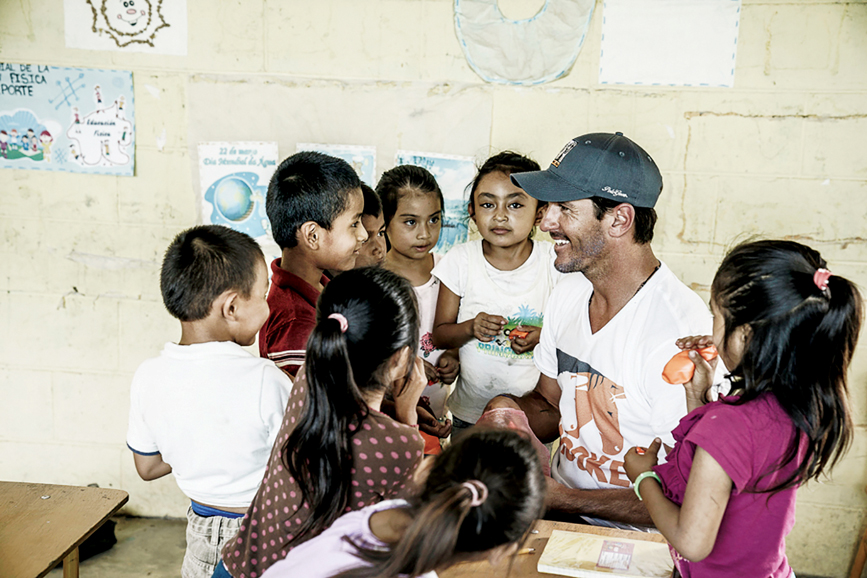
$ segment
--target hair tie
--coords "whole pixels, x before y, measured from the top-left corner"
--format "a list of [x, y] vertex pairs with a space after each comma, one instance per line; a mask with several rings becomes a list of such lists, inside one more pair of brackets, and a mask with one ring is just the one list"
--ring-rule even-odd
[[813, 282], [820, 290], [825, 291], [828, 286], [828, 279], [833, 275], [828, 269], [820, 268], [816, 270], [813, 276]]
[[469, 490], [472, 496], [470, 507], [476, 507], [482, 505], [488, 497], [488, 490], [485, 484], [478, 480], [470, 480], [472, 481], [467, 481], [461, 484], [461, 486]]
[[348, 329], [348, 322], [345, 316], [339, 313], [332, 313], [326, 318], [337, 320], [340, 326], [341, 333], [345, 333]]

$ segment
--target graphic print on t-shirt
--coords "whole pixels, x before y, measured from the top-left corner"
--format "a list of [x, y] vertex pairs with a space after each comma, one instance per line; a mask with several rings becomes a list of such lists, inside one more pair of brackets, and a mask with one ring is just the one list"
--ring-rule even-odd
[[[563, 392], [560, 404], [561, 414], [560, 432], [561, 436], [560, 454], [602, 483], [628, 487], [630, 483], [623, 473], [623, 462], [619, 458], [623, 451], [624, 442], [619, 423], [617, 401], [623, 402], [627, 397], [623, 387], [615, 383], [588, 364], [557, 349], [558, 373], [557, 380]], [[580, 432], [584, 427], [583, 437], [588, 443], [579, 443]], [[601, 452], [592, 451], [585, 446], [601, 448]], [[599, 444], [593, 444], [592, 440], [598, 440]]]
[[511, 346], [512, 332], [520, 325], [542, 326], [544, 315], [525, 305], [521, 305], [516, 313], [507, 317], [506, 323], [497, 335], [489, 342], [483, 342], [479, 341], [476, 345], [476, 349], [486, 354], [498, 357], [521, 359], [533, 359], [533, 350], [520, 354], [515, 353]]

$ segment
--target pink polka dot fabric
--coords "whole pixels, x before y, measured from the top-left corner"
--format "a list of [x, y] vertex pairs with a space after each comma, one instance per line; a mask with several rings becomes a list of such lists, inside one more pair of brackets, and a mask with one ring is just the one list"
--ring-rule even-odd
[[[285, 558], [294, 529], [303, 522], [309, 510], [308, 505], [302, 502], [299, 488], [282, 463], [282, 447], [301, 416], [306, 395], [306, 382], [296, 383], [290, 396], [283, 422], [270, 458], [263, 481], [256, 496], [243, 520], [237, 537], [227, 543], [222, 552], [222, 558], [228, 572], [235, 578], [257, 578], [276, 561]], [[411, 477], [422, 457], [424, 442], [415, 428], [399, 423], [382, 413], [371, 411], [358, 428], [351, 427], [353, 463], [351, 486], [347, 511], [357, 510], [381, 501], [405, 496]]]

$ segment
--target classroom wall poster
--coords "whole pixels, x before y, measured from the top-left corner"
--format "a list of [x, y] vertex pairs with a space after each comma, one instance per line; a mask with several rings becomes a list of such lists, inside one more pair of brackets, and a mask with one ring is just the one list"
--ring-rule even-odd
[[469, 216], [467, 206], [466, 189], [476, 175], [476, 166], [472, 157], [459, 156], [398, 150], [395, 157], [395, 166], [409, 164], [423, 167], [433, 174], [443, 193], [445, 205], [442, 218], [442, 226], [439, 241], [434, 249], [435, 253], [444, 254], [453, 246], [467, 241]]
[[134, 97], [131, 72], [123, 71], [56, 67], [33, 64], [0, 63], [0, 167], [132, 176], [134, 172], [135, 131], [134, 124]]
[[319, 152], [343, 159], [354, 168], [362, 182], [374, 188], [376, 184], [375, 176], [376, 146], [340, 145], [309, 143], [297, 143], [295, 152], [308, 151]]
[[278, 158], [278, 146], [276, 142], [212, 142], [198, 144], [199, 169], [201, 193], [201, 211], [203, 224], [219, 224], [250, 235], [259, 243], [269, 260], [278, 257], [280, 252], [272, 238], [270, 223], [267, 217], [265, 203], [269, 181], [276, 169]]
[[65, 41], [68, 48], [178, 55], [185, 56], [187, 52], [187, 15], [186, 0], [80, 0], [64, 0]]

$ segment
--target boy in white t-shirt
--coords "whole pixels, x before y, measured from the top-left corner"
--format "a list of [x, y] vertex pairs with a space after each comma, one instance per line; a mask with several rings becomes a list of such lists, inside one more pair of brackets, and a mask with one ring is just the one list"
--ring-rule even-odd
[[261, 249], [251, 237], [222, 226], [204, 225], [180, 233], [167, 249], [161, 272], [161, 288], [165, 307], [181, 322], [182, 334], [179, 343], [167, 343], [159, 356], [141, 363], [132, 381], [127, 445], [133, 452], [137, 472], [147, 482], [173, 472], [180, 489], [191, 499], [186, 535], [187, 545], [181, 573], [184, 578], [212, 576], [223, 543], [234, 535], [261, 482], [272, 447], [281, 424], [292, 382], [272, 361], [251, 355], [241, 347], [252, 345], [269, 314], [267, 266]]

